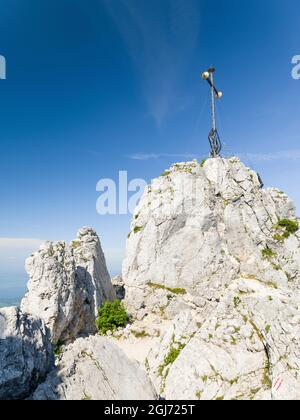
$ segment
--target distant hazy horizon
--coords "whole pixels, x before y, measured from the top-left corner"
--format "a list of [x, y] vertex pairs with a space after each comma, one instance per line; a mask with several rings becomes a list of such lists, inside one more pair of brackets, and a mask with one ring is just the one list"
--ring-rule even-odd
[[13, 306], [17, 306], [24, 295], [26, 293], [28, 278], [25, 272], [24, 273], [12, 274], [11, 273], [4, 275], [1, 274], [0, 279], [0, 307]]
[[0, 301], [0, 308], [2, 308], [14, 306], [18, 306], [20, 304], [20, 300], [22, 299], [8, 299], [6, 300]]

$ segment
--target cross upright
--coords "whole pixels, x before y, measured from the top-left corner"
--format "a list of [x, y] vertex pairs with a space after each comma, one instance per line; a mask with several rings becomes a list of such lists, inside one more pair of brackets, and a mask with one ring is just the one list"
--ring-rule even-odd
[[222, 149], [222, 144], [218, 132], [216, 123], [215, 102], [215, 98], [221, 99], [223, 95], [222, 92], [217, 90], [214, 84], [214, 78], [215, 68], [212, 67], [202, 74], [202, 78], [208, 82], [210, 86], [211, 92], [211, 102], [212, 124], [212, 128], [209, 134], [208, 138], [210, 143], [211, 149], [210, 156], [214, 158], [219, 157]]

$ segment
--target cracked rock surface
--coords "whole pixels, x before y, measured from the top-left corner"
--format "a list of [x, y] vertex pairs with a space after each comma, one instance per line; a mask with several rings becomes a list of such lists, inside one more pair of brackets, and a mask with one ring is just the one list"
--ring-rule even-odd
[[23, 314], [16, 308], [5, 308], [0, 310], [0, 400], [11, 399], [20, 399], [28, 397], [33, 390], [44, 380], [47, 374], [54, 366], [54, 357], [49, 335], [42, 321]]
[[48, 242], [42, 245], [39, 251], [34, 254], [26, 262], [26, 268], [30, 278], [28, 285], [28, 292], [21, 303], [21, 311], [42, 318], [51, 332], [52, 340], [55, 344], [70, 341], [82, 334], [96, 333], [95, 322], [98, 308], [107, 300], [115, 300], [115, 293], [108, 273], [104, 256], [99, 239], [95, 231], [90, 228], [82, 228], [77, 235], [77, 239], [68, 244], [61, 242], [54, 243]]
[[32, 398], [36, 400], [145, 400], [157, 399], [157, 395], [147, 375], [140, 367], [137, 362], [129, 360], [120, 349], [106, 338], [94, 336], [84, 339], [80, 338], [70, 345], [65, 348], [62, 355], [59, 360], [57, 369], [52, 372], [44, 383], [38, 387]]
[[253, 171], [247, 168], [236, 158], [226, 159], [209, 159], [201, 165], [197, 162], [180, 163], [173, 166], [147, 188], [134, 216], [131, 233], [127, 242], [127, 252], [122, 275], [126, 290], [125, 303], [136, 319], [142, 318], [145, 325], [149, 316], [173, 321], [171, 325], [159, 342], [152, 348], [145, 362], [145, 366], [158, 391], [168, 399], [300, 399], [300, 364], [300, 294], [300, 246], [299, 225], [293, 204], [285, 194], [276, 189], [263, 189], [260, 177]]

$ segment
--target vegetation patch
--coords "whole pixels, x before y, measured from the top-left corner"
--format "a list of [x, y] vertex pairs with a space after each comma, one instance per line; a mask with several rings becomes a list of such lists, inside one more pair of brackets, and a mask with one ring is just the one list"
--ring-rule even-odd
[[231, 344], [233, 345], [237, 345], [237, 339], [233, 336], [231, 336]]
[[165, 177], [170, 175], [171, 173], [171, 171], [169, 170], [164, 171], [161, 175], [161, 177]]
[[170, 293], [178, 295], [184, 295], [187, 293], [185, 289], [179, 288], [170, 288], [163, 285], [152, 283], [153, 282], [148, 282], [148, 286], [152, 288], [157, 290], [158, 289], [169, 291]]
[[282, 268], [280, 265], [276, 264], [273, 263], [272, 266], [275, 271], [279, 271], [283, 269]]
[[195, 394], [196, 399], [199, 400], [200, 400], [202, 396], [202, 392], [199, 390], [197, 390]]
[[60, 356], [64, 353], [63, 346], [59, 341], [54, 347], [54, 352], [55, 360], [59, 359]]
[[262, 253], [262, 257], [265, 259], [271, 259], [276, 257], [277, 255], [272, 249], [267, 247], [268, 248], [266, 248], [261, 251]]
[[292, 220], [284, 219], [278, 222], [278, 226], [282, 228], [285, 228], [286, 232], [290, 233], [288, 234], [293, 234], [297, 232], [299, 229], [299, 225], [298, 221]]
[[278, 289], [278, 285], [275, 283], [270, 281], [266, 283], [267, 285], [268, 286], [275, 289]]
[[272, 387], [272, 381], [269, 374], [270, 366], [269, 367], [269, 362], [267, 361], [265, 366], [264, 369], [263, 377], [262, 381], [262, 385], [268, 389], [271, 389]]
[[252, 274], [244, 274], [240, 276], [243, 277], [241, 278], [248, 280], [253, 280], [260, 281], [257, 277], [256, 275]]
[[181, 351], [185, 348], [185, 344], [179, 343], [178, 342], [178, 347], [171, 347], [171, 348], [167, 356], [165, 357], [164, 362], [166, 365], [173, 364], [178, 357]]
[[92, 399], [93, 398], [85, 393], [84, 394], [84, 395], [81, 400], [84, 401], [91, 401]]
[[137, 338], [144, 338], [149, 337], [149, 334], [145, 331], [139, 331], [131, 330], [131, 333]]
[[145, 227], [141, 226], [135, 226], [133, 230], [134, 234], [136, 234], [140, 232]]
[[[163, 364], [160, 365], [159, 370], [159, 375], [162, 376], [165, 368], [170, 365], [173, 364], [180, 354], [183, 349], [185, 348], [186, 344], [180, 343], [174, 343], [171, 347], [168, 354], [165, 356]], [[174, 344], [178, 346], [175, 347]]]
[[290, 235], [295, 234], [299, 229], [299, 223], [297, 220], [281, 219], [273, 228], [281, 232], [276, 233], [273, 238], [278, 241], [281, 242], [290, 237]]
[[236, 296], [236, 298], [235, 296], [233, 300], [234, 306], [236, 309], [240, 304], [242, 302], [240, 298]]
[[168, 353], [165, 357], [163, 363], [159, 366], [158, 371], [159, 376], [162, 378], [161, 388], [161, 392], [163, 393], [165, 388], [166, 380], [170, 370], [170, 365], [172, 365], [178, 357], [183, 349], [185, 348], [186, 344], [181, 343], [179, 342], [175, 342], [173, 336], [173, 341], [171, 345], [170, 349]]
[[174, 167], [177, 170], [175, 171], [186, 173], [193, 174], [193, 168], [190, 167], [186, 165], [175, 164]]
[[73, 240], [71, 243], [71, 245], [72, 249], [76, 249], [80, 247], [81, 244], [80, 241], [76, 240]]
[[106, 301], [103, 306], [98, 309], [98, 317], [96, 321], [96, 326], [98, 331], [100, 335], [105, 335], [109, 331], [115, 331], [118, 327], [123, 327], [129, 322], [129, 317], [124, 306], [122, 302], [118, 300], [112, 301]]
[[207, 160], [208, 159], [203, 159], [200, 164], [200, 167], [203, 168]]
[[262, 388], [254, 388], [250, 390], [250, 400], [253, 400], [254, 398], [258, 393], [261, 389]]
[[254, 331], [258, 337], [261, 342], [264, 343], [264, 338], [262, 334], [259, 329], [253, 321], [250, 321], [250, 323], [252, 326], [254, 330]]

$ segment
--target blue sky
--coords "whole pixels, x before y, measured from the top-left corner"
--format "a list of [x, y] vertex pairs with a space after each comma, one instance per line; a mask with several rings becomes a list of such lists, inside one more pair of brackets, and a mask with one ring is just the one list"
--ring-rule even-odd
[[208, 88], [198, 75], [212, 64], [217, 68], [216, 84], [225, 94], [218, 108], [219, 131], [225, 143], [224, 154], [241, 154], [246, 164], [259, 171], [267, 186], [276, 186], [286, 191], [300, 207], [299, 177], [300, 147], [300, 81], [291, 79], [292, 57], [300, 53], [299, 4], [297, 0], [138, 0], [0, 0], [0, 54], [7, 58], [7, 80], [0, 80], [0, 124], [1, 142], [0, 165], [1, 206], [0, 215], [0, 297], [14, 297], [23, 292], [26, 279], [23, 266], [25, 257], [38, 247], [39, 240], [71, 240], [82, 225], [93, 225], [100, 235], [111, 273], [119, 273], [131, 216], [99, 216], [96, 211], [96, 182], [102, 178], [117, 178], [119, 170], [128, 170], [129, 178], [139, 177], [148, 180], [158, 175], [173, 162], [193, 156], [205, 157], [208, 153], [207, 135], [209, 128]]

